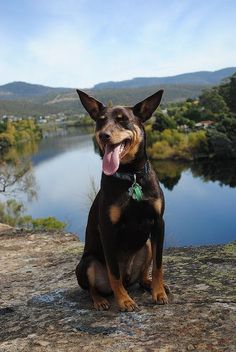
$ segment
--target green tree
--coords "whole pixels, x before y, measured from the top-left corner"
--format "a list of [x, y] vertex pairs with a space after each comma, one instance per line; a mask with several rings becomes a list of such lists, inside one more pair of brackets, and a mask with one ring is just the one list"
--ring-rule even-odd
[[166, 114], [162, 113], [163, 112], [156, 110], [158, 111], [154, 114], [155, 118], [155, 122], [153, 124], [153, 130], [156, 130], [161, 132], [165, 130], [166, 129], [174, 129], [178, 126], [177, 125], [174, 119]]
[[219, 120], [219, 121], [216, 126], [216, 129], [220, 132], [224, 133], [225, 134], [231, 139], [236, 138], [236, 116], [232, 114], [224, 115], [226, 114], [221, 114]]
[[0, 121], [0, 134], [3, 132], [7, 131], [6, 130], [7, 125], [5, 121]]
[[188, 120], [196, 122], [198, 122], [202, 120], [202, 117], [200, 108], [197, 106], [191, 105], [193, 106], [191, 106], [183, 113], [183, 117], [187, 119]]
[[191, 120], [187, 118], [182, 115], [177, 116], [175, 117], [177, 125], [179, 126], [183, 125], [187, 125], [189, 128], [193, 128], [195, 125], [195, 121], [193, 120]]
[[230, 76], [230, 81], [226, 83], [219, 86], [219, 94], [221, 95], [228, 106], [231, 112], [236, 113], [236, 74], [234, 74], [231, 78]]
[[232, 154], [232, 144], [231, 140], [227, 137], [227, 135], [223, 133], [216, 130], [210, 130], [207, 132], [208, 140], [209, 151], [212, 156], [217, 158], [221, 158], [225, 159], [226, 158], [230, 158]]
[[217, 89], [213, 89], [205, 91], [202, 95], [199, 96], [199, 102], [202, 107], [204, 107], [204, 109], [216, 114], [222, 112], [227, 112], [228, 110], [227, 104], [226, 103], [223, 97], [219, 94]]

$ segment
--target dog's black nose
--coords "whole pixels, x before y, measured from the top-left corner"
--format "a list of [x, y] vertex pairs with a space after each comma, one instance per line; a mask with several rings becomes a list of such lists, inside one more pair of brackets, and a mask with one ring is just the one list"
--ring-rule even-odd
[[99, 139], [100, 137], [101, 141], [105, 142], [109, 141], [110, 137], [111, 139], [111, 134], [107, 132], [100, 132], [99, 135]]

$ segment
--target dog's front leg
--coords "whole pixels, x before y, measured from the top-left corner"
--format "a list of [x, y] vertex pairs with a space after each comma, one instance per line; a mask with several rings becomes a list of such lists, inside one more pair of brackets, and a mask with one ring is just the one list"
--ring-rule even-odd
[[154, 224], [151, 235], [152, 253], [153, 258], [152, 281], [152, 296], [154, 303], [160, 304], [164, 304], [168, 303], [167, 295], [164, 286], [163, 278], [162, 259], [163, 248], [164, 238], [164, 221], [161, 217], [157, 217], [154, 222]]
[[122, 281], [122, 277], [120, 271], [117, 252], [116, 233], [113, 225], [108, 221], [103, 222], [103, 226], [100, 226], [100, 233], [107, 267], [110, 285], [114, 294], [116, 300], [121, 311], [134, 311], [137, 307], [136, 303], [132, 300], [125, 288]]
[[120, 310], [123, 311], [134, 311], [137, 307], [136, 303], [133, 301], [129, 295], [124, 287], [121, 276], [116, 276], [112, 271], [111, 267], [107, 262], [108, 268], [108, 272], [110, 284], [117, 302]]

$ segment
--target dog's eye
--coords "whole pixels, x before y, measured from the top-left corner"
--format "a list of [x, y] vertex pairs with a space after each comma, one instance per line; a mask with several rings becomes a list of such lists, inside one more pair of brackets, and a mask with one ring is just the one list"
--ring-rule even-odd
[[106, 119], [106, 117], [107, 116], [103, 115], [98, 118], [102, 120]]
[[122, 121], [127, 120], [127, 116], [123, 114], [118, 114], [116, 117], [118, 121]]

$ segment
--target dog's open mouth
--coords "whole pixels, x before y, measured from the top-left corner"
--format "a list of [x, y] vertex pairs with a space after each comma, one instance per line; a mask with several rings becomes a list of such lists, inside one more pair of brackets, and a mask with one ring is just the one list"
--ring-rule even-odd
[[104, 150], [103, 163], [102, 168], [103, 166], [103, 172], [107, 175], [112, 175], [117, 171], [119, 167], [120, 161], [126, 154], [131, 142], [129, 139], [126, 139], [121, 142], [116, 144], [106, 144]]

